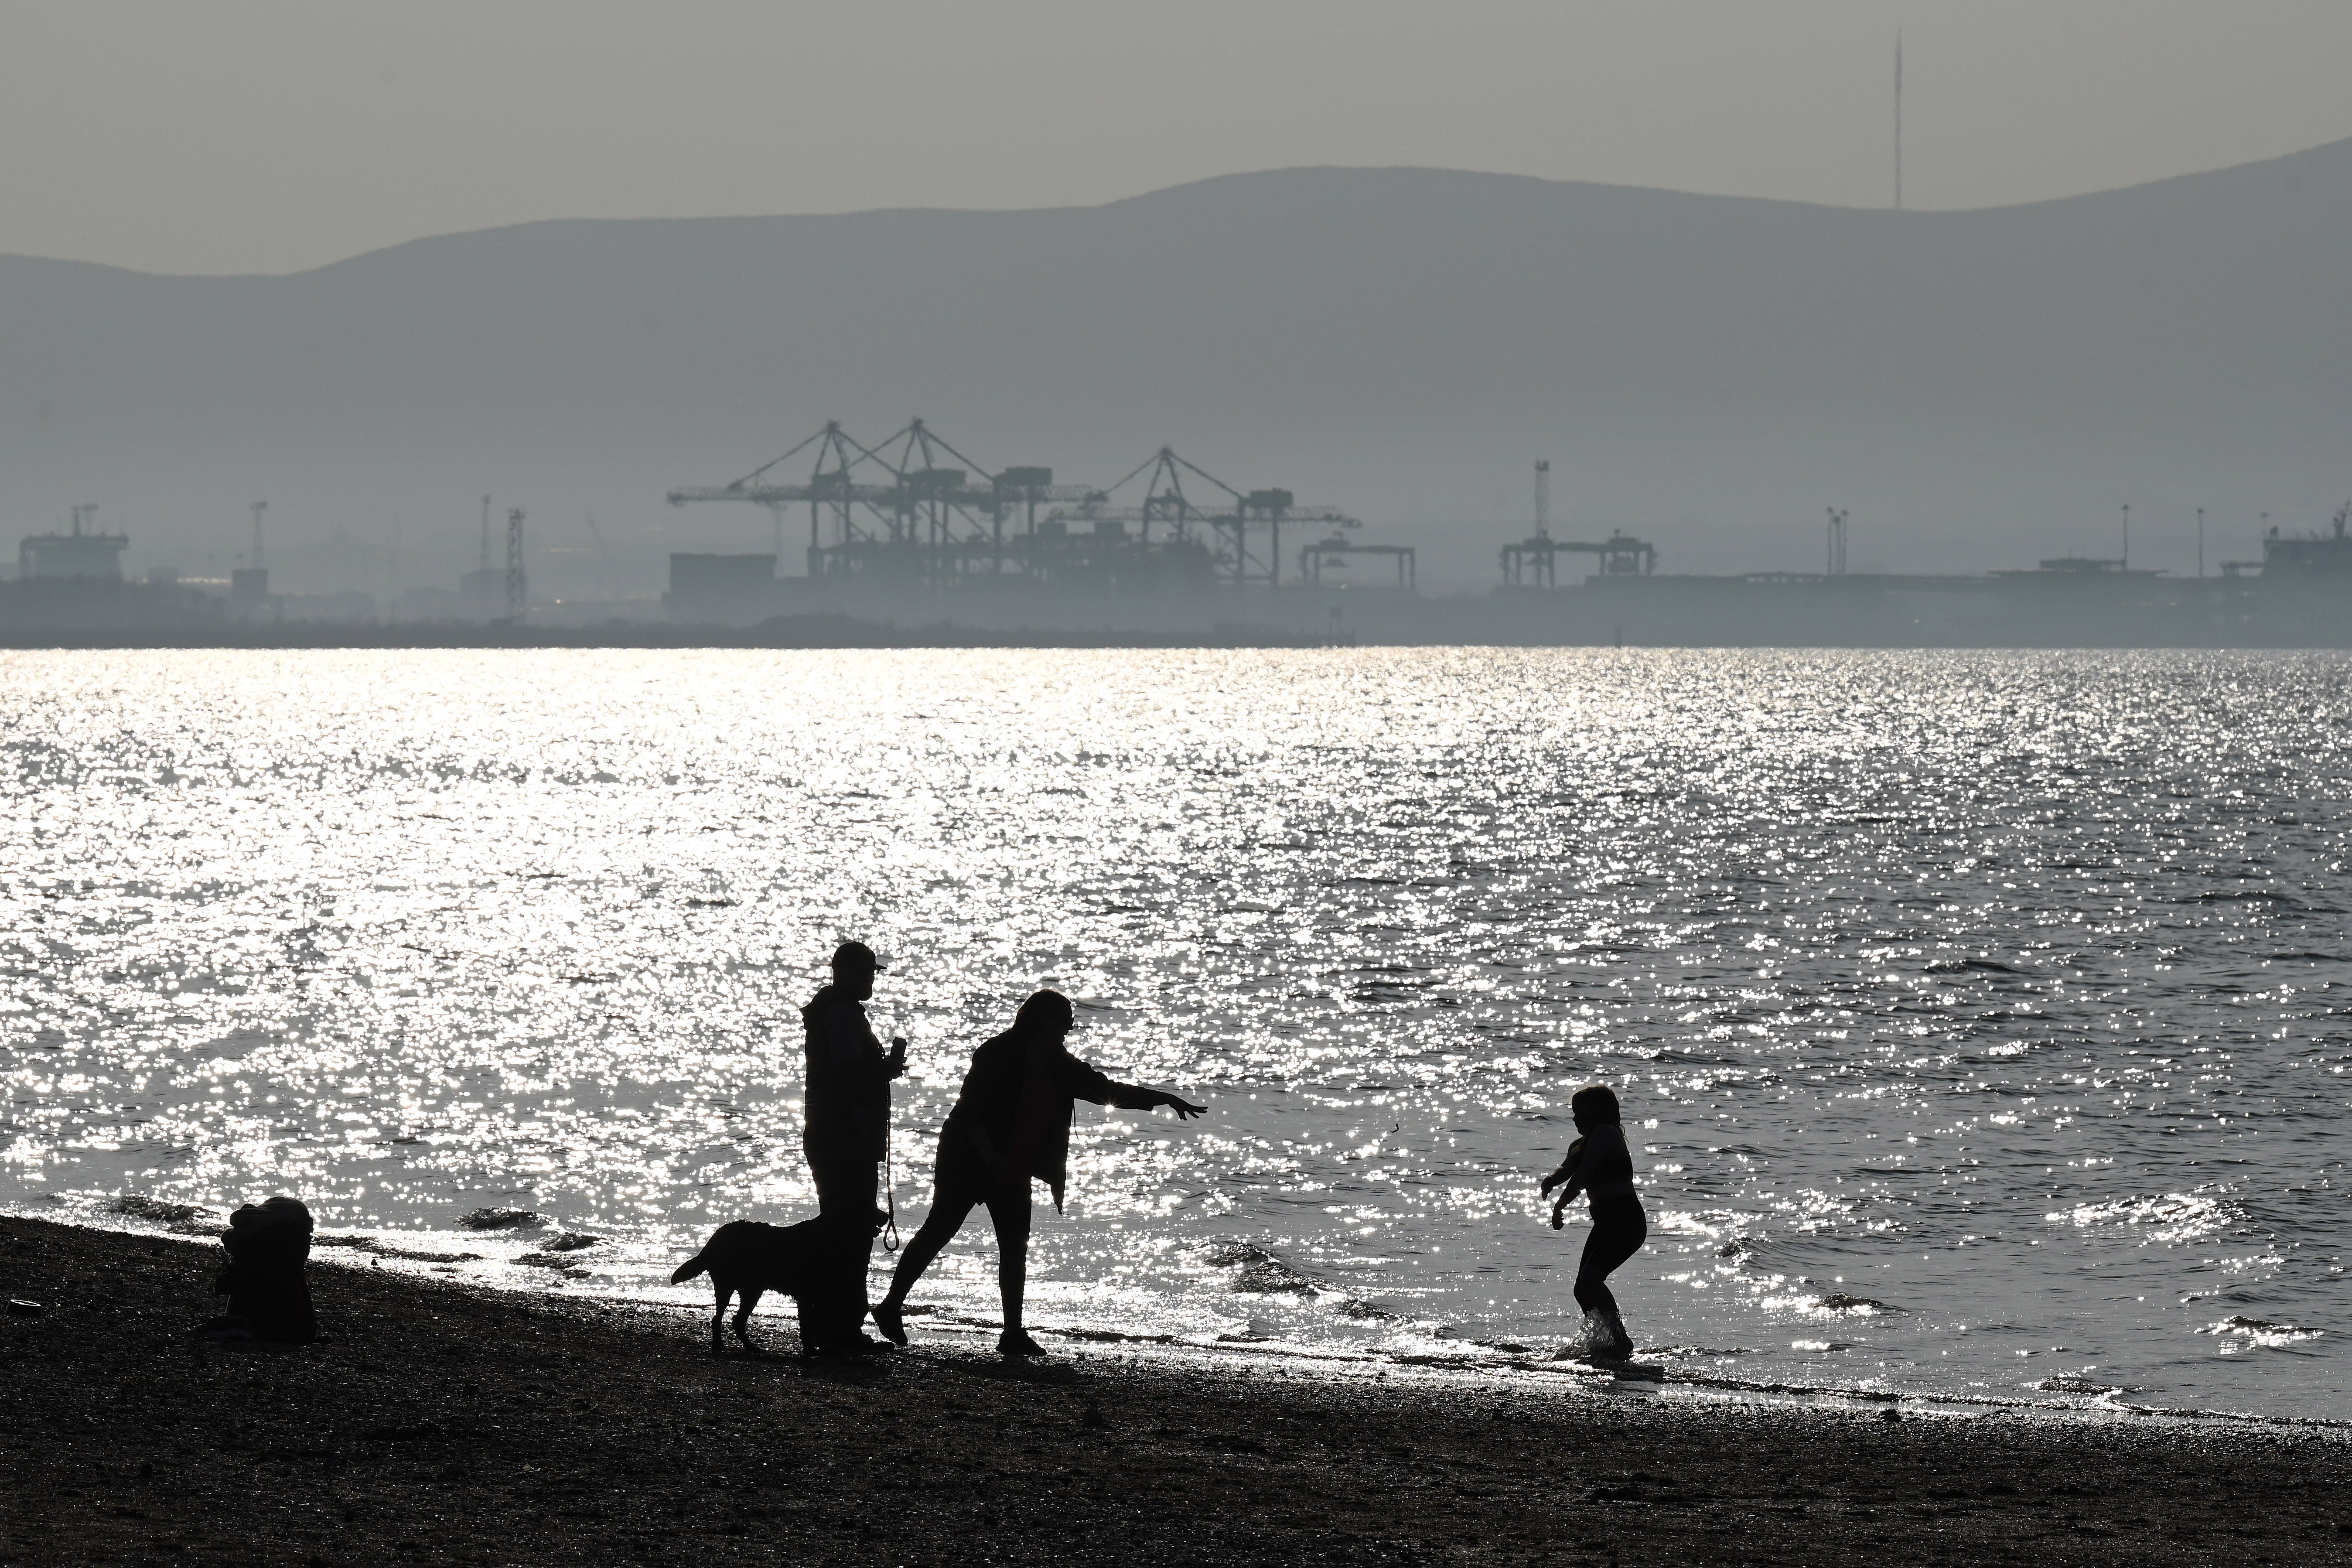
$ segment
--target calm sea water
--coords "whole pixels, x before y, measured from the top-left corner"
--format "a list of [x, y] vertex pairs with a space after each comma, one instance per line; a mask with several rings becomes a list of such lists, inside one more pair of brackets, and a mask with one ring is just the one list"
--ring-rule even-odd
[[[1039, 1225], [1033, 1321], [1200, 1341], [1503, 1363], [1550, 1354], [1581, 1331], [1570, 1290], [1583, 1228], [1546, 1229], [1532, 1184], [1570, 1139], [1567, 1096], [1588, 1079], [1619, 1086], [1654, 1229], [1616, 1285], [1637, 1340], [1685, 1374], [1811, 1385], [2352, 1417], [2346, 1379], [2347, 860], [2352, 663], [2336, 656], [1457, 651], [0, 654], [2, 1204], [118, 1223], [121, 1198], [224, 1208], [280, 1190], [425, 1268], [563, 1290], [673, 1296], [666, 1274], [715, 1221], [813, 1212], [799, 1153], [799, 1006], [839, 936], [868, 939], [888, 960], [876, 1021], [914, 1042], [896, 1136], [900, 1214], [920, 1217], [931, 1142], [970, 1049], [1042, 983], [1081, 998], [1080, 1055], [1212, 1103], [1201, 1124], [1082, 1108], [1069, 1213]], [[977, 1218], [919, 1296], [952, 1317], [992, 1316], [992, 1242]], [[536, 1211], [541, 1227], [474, 1233], [459, 1216], [488, 1206]]]

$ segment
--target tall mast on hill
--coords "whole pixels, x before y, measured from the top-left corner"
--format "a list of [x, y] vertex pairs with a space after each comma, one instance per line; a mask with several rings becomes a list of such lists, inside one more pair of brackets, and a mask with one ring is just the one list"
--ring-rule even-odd
[[1894, 210], [1903, 211], [1903, 71], [1902, 34], [1898, 27], [1895, 54], [1894, 77]]

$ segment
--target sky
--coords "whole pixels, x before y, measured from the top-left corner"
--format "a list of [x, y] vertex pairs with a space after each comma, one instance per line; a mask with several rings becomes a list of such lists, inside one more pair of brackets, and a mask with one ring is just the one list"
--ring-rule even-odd
[[1943, 210], [2042, 199], [2251, 161], [2352, 136], [2352, 5], [2337, 0], [1643, 0], [1600, 5], [1528, 0], [1198, 0], [1153, 6], [1107, 0], [0, 0], [0, 249], [169, 273], [292, 272], [415, 237], [551, 217], [631, 217], [1096, 204], [1218, 174], [1310, 164], [1443, 166], [1857, 206], [1893, 201], [1893, 49], [1904, 37], [1906, 205]]

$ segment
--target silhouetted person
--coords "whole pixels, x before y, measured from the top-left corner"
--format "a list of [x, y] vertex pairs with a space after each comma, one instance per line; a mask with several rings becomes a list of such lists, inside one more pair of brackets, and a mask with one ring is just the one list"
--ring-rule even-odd
[[305, 1344], [318, 1338], [318, 1325], [304, 1276], [314, 1223], [307, 1206], [295, 1198], [280, 1195], [236, 1209], [222, 1239], [230, 1258], [215, 1285], [214, 1294], [228, 1296], [228, 1316], [207, 1324], [206, 1332], [226, 1337], [247, 1334], [257, 1340]]
[[1560, 1166], [1543, 1180], [1541, 1190], [1547, 1196], [1554, 1186], [1565, 1184], [1549, 1217], [1553, 1229], [1562, 1228], [1565, 1208], [1580, 1192], [1589, 1194], [1591, 1224], [1574, 1286], [1575, 1299], [1590, 1319], [1597, 1318], [1611, 1338], [1593, 1353], [1616, 1359], [1632, 1356], [1634, 1349], [1606, 1278], [1641, 1247], [1646, 1237], [1646, 1215], [1636, 1194], [1631, 1155], [1620, 1121], [1620, 1105], [1611, 1089], [1596, 1084], [1580, 1090], [1571, 1098], [1571, 1113], [1580, 1136], [1571, 1144]]
[[1003, 1324], [998, 1348], [1009, 1357], [1044, 1354], [1023, 1325], [1026, 1252], [1031, 1226], [1033, 1179], [1047, 1182], [1058, 1213], [1065, 1194], [1067, 1145], [1076, 1100], [1147, 1110], [1165, 1105], [1182, 1121], [1205, 1110], [1163, 1090], [1113, 1081], [1064, 1048], [1075, 1016], [1067, 997], [1048, 989], [1024, 1002], [1011, 1029], [988, 1040], [975, 1051], [957, 1100], [939, 1137], [933, 1204], [924, 1224], [904, 1250], [886, 1300], [874, 1308], [874, 1321], [884, 1334], [899, 1346], [908, 1343], [901, 1310], [911, 1289], [977, 1205], [987, 1205], [998, 1244]]
[[882, 967], [867, 945], [855, 941], [840, 943], [831, 961], [833, 979], [801, 1010], [805, 1030], [804, 1152], [814, 1180], [821, 1213], [865, 1223], [877, 1208], [880, 1167], [887, 1152], [891, 1097], [889, 1083], [906, 1071], [905, 1042], [899, 1039], [887, 1054], [871, 1029], [863, 1004], [873, 996], [876, 975]]
[[[877, 1205], [881, 1166], [887, 1154], [891, 1103], [890, 1083], [906, 1071], [906, 1043], [897, 1039], [887, 1054], [873, 1033], [863, 1003], [871, 998], [880, 964], [869, 946], [851, 940], [837, 946], [831, 962], [833, 979], [802, 1010], [805, 1031], [804, 1151], [816, 1187], [820, 1215], [838, 1240], [832, 1253], [842, 1274], [837, 1289], [854, 1294], [862, 1323], [872, 1239], [884, 1218]], [[880, 1348], [859, 1332], [860, 1347]], [[828, 1342], [828, 1351], [848, 1347]]]

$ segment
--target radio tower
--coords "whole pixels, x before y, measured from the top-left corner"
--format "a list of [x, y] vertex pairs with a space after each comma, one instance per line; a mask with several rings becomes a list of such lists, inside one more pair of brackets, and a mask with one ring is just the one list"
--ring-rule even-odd
[[523, 565], [522, 526], [525, 514], [521, 508], [512, 508], [509, 511], [506, 542], [505, 598], [506, 616], [511, 622], [520, 625], [523, 619], [525, 607], [525, 580]]
[[1549, 539], [1549, 462], [1546, 458], [1536, 463], [1535, 500], [1535, 538]]
[[1903, 73], [1902, 34], [1898, 27], [1895, 56], [1894, 80], [1894, 209], [1903, 211]]
[[250, 564], [256, 568], [263, 567], [263, 516], [268, 503], [265, 501], [255, 501], [250, 506], [253, 528], [253, 538]]

